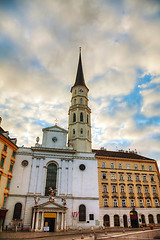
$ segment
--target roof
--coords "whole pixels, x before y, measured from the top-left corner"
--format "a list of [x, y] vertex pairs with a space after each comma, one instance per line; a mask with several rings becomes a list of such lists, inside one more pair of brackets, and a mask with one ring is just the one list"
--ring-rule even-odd
[[53, 126], [44, 128], [43, 127], [42, 131], [54, 131], [58, 130], [59, 132], [63, 132], [68, 133], [68, 131], [56, 125]]
[[77, 73], [75, 83], [72, 88], [76, 86], [84, 86], [88, 89], [85, 83], [83, 72], [82, 64], [81, 55], [81, 49], [80, 47], [79, 58], [78, 66]]
[[3, 128], [1, 126], [0, 128], [0, 133], [4, 133], [5, 132]]
[[122, 158], [135, 159], [150, 160], [155, 160], [150, 158], [149, 158], [136, 154], [138, 153], [130, 152], [126, 152], [114, 151], [100, 150], [92, 149], [92, 152], [96, 154], [96, 156], [104, 156], [109, 157]]

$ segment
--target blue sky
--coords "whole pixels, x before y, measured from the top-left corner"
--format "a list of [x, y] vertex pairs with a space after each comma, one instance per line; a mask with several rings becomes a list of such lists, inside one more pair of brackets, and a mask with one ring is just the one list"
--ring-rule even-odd
[[89, 90], [89, 105], [92, 111], [92, 140], [93, 148], [104, 147], [109, 150], [127, 149], [134, 150], [143, 155], [156, 159], [160, 166], [160, 43], [160, 1], [152, 0], [82, 0], [78, 1], [70, 0], [44, 0], [0, 0], [0, 7], [0, 110], [0, 114], [3, 118], [2, 127], [10, 131], [10, 135], [18, 138], [18, 145], [33, 146], [37, 136], [42, 137], [41, 129], [55, 124], [55, 119], [59, 120], [58, 125], [68, 129], [68, 112], [71, 97], [70, 90], [74, 82], [77, 68], [79, 46], [82, 46], [82, 58], [85, 80]]

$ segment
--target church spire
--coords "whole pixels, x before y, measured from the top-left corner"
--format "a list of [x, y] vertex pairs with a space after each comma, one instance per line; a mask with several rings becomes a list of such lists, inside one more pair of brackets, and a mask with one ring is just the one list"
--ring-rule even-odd
[[[79, 59], [77, 73], [75, 82], [72, 88], [76, 86], [84, 86], [88, 89], [85, 83], [83, 72], [82, 64], [81, 55], [81, 46], [79, 49]], [[72, 92], [72, 89], [71, 90]]]

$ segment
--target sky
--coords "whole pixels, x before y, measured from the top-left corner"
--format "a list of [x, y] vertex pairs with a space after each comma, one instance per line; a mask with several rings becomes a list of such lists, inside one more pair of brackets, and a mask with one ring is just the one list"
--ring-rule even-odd
[[42, 128], [48, 127], [55, 124], [55, 119], [58, 119], [58, 126], [68, 129], [68, 110], [70, 105], [71, 95], [70, 90], [75, 81], [79, 52], [79, 47], [82, 47], [82, 61], [85, 80], [86, 84], [89, 89], [89, 106], [92, 111], [92, 147], [98, 149], [103, 147], [108, 150], [117, 151], [121, 149], [126, 150], [136, 151], [140, 154], [157, 160], [160, 167], [160, 0], [154, 0], [64, 0], [0, 0], [0, 115], [2, 119], [1, 127], [9, 131], [11, 137], [16, 137], [18, 146], [34, 146], [38, 135], [42, 141]]

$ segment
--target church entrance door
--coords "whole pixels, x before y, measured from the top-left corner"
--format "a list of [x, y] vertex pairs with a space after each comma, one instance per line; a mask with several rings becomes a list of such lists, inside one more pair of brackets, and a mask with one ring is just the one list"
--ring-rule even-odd
[[44, 222], [44, 226], [48, 226], [49, 228], [49, 232], [54, 232], [55, 230], [55, 218], [45, 218]]

